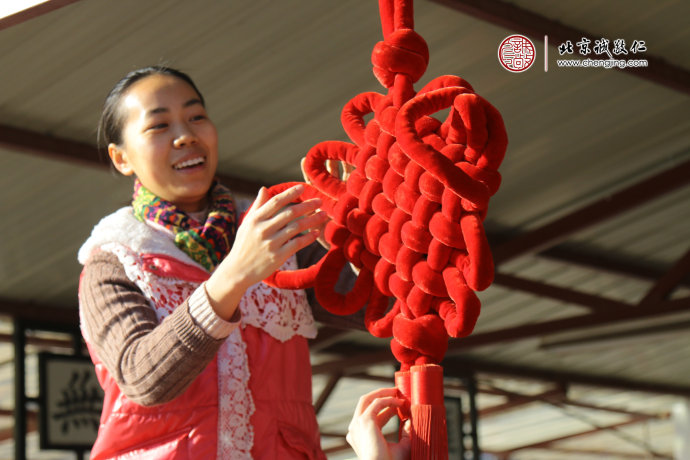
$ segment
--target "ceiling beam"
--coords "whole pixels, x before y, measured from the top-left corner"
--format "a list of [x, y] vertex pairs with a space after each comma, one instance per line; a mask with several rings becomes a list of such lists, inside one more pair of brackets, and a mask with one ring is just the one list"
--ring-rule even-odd
[[[312, 366], [312, 375], [327, 374], [332, 374], [341, 372], [346, 375], [364, 371], [373, 365], [389, 362], [392, 364], [396, 362], [389, 348], [365, 347], [354, 346], [348, 353], [349, 344], [343, 348], [343, 342], [335, 345], [324, 350], [324, 353], [332, 353], [335, 349], [337, 354], [341, 354], [339, 358]], [[359, 349], [360, 353], [355, 352]]]
[[686, 160], [672, 168], [648, 178], [625, 189], [612, 194], [582, 208], [542, 226], [498, 245], [492, 251], [495, 264], [499, 265], [520, 256], [531, 253], [537, 253], [557, 245], [576, 233], [662, 196], [683, 187], [688, 186], [690, 174], [690, 160]]
[[314, 405], [314, 409], [317, 415], [318, 415], [328, 399], [331, 395], [338, 383], [342, 377], [342, 374], [338, 373], [336, 374], [332, 374], [329, 379]]
[[[576, 265], [593, 270], [646, 281], [657, 281], [666, 271], [643, 263], [636, 259], [620, 257], [614, 254], [581, 247], [571, 248], [566, 245], [560, 245], [537, 254], [541, 258], [545, 258], [572, 265]], [[487, 234], [491, 241], [507, 241], [508, 238]], [[681, 282], [680, 286], [690, 287], [690, 276], [686, 275]], [[495, 246], [499, 243], [495, 243], [491, 246]]]
[[349, 334], [351, 330], [329, 327], [331, 326], [323, 326], [318, 329], [318, 333], [316, 337], [308, 341], [309, 345], [309, 349], [311, 353], [317, 352], [341, 340], [345, 336]]
[[64, 138], [56, 137], [38, 132], [6, 125], [0, 125], [0, 147], [13, 151], [34, 154], [52, 159], [89, 166], [108, 168], [110, 163], [105, 152], [101, 152], [93, 145]]
[[[0, 125], [0, 147], [12, 151], [17, 151], [41, 156], [55, 160], [63, 161], [80, 165], [105, 169], [109, 169], [111, 165], [106, 153], [101, 151], [94, 145], [6, 125]], [[217, 176], [224, 185], [237, 192], [255, 195], [261, 187], [269, 184], [244, 179], [219, 173]]]
[[31, 19], [35, 18], [70, 4], [75, 3], [80, 0], [44, 0], [37, 4], [28, 8], [25, 8], [10, 15], [0, 18], [0, 30], [6, 29]]
[[[615, 413], [635, 417], [646, 417], [652, 419], [669, 419], [670, 413], [654, 414], [636, 412], [618, 408], [585, 403], [567, 398], [567, 386], [562, 384], [562, 382], [554, 382], [558, 387], [536, 395], [528, 395], [505, 390], [492, 386], [485, 387], [484, 390], [491, 390], [493, 394], [497, 394], [505, 396], [510, 399], [528, 399], [532, 402], [539, 402], [560, 407], [565, 406], [570, 406], [583, 408], [598, 411]], [[485, 392], [480, 389], [479, 392]]]
[[[29, 434], [34, 432], [38, 430], [39, 424], [38, 419], [38, 415], [37, 411], [33, 410], [27, 410], [26, 415], [26, 433]], [[8, 441], [14, 439], [14, 426], [9, 427], [11, 428], [0, 429], [0, 442]], [[7, 415], [3, 409], [3, 416]], [[12, 411], [11, 415], [14, 416], [14, 412]]]
[[[548, 448], [555, 443], [566, 440], [600, 433], [603, 431], [616, 431], [620, 428], [649, 420], [649, 418], [643, 416], [641, 417], [633, 417], [625, 421], [598, 427], [589, 430], [562, 436], [548, 440], [528, 444], [505, 450], [499, 454], [508, 454], [523, 450], [532, 449]], [[667, 458], [669, 457], [648, 450], [648, 454], [652, 455], [655, 458]]]
[[79, 317], [77, 309], [67, 308], [57, 306], [41, 305], [31, 303], [0, 298], [0, 316], [6, 316], [31, 322], [41, 323], [47, 321], [65, 326], [79, 328]]
[[[554, 340], [543, 341], [539, 346], [539, 350], [549, 350], [554, 351], [558, 349], [564, 350], [565, 349], [602, 347], [604, 343], [609, 343], [615, 341], [618, 346], [625, 346], [626, 343], [632, 343], [633, 339], [638, 342], [642, 338], [652, 336], [661, 336], [662, 334], [667, 337], [668, 333], [690, 330], [690, 320], [676, 321], [651, 326], [645, 325], [618, 331], [587, 335], [587, 336]], [[628, 338], [630, 342], [624, 342]]]
[[690, 298], [684, 298], [675, 300], [660, 302], [649, 308], [630, 307], [624, 310], [617, 309], [613, 310], [569, 317], [560, 319], [520, 325], [492, 331], [476, 333], [462, 339], [450, 340], [447, 354], [459, 353], [475, 347], [525, 339], [585, 328], [646, 318], [656, 317], [690, 311]]
[[[498, 0], [432, 0], [468, 15], [490, 23], [527, 36], [537, 40], [543, 41], [546, 34], [549, 38], [550, 43], [556, 46], [569, 40], [573, 41], [585, 37], [600, 38], [605, 36], [593, 31], [584, 31], [564, 24], [513, 4]], [[690, 94], [690, 71], [668, 62], [664, 59], [649, 53], [645, 53], [639, 57], [648, 61], [649, 67], [616, 69], [686, 94]]]
[[592, 311], [601, 312], [623, 310], [631, 307], [631, 305], [600, 296], [584, 293], [570, 289], [527, 279], [508, 274], [496, 273], [494, 276], [494, 284], [508, 288], [537, 295], [537, 296], [549, 298], [567, 303], [586, 307]]
[[[55, 339], [39, 337], [29, 336], [26, 339], [26, 344], [42, 349], [53, 349], [58, 348], [72, 351], [74, 348], [74, 343], [72, 339], [61, 339], [53, 338]], [[0, 343], [12, 343], [14, 338], [12, 334], [1, 333], [0, 336]]]
[[563, 388], [558, 388], [534, 395], [528, 395], [506, 392], [504, 394], [508, 399], [506, 402], [482, 409], [478, 413], [480, 420], [496, 415], [540, 401], [540, 398], [552, 398], [563, 399], [565, 395]]
[[646, 417], [650, 419], [665, 420], [670, 417], [670, 413], [650, 414], [646, 414], [608, 406], [603, 406], [585, 403], [567, 398], [556, 401], [544, 400], [544, 402], [560, 406], [569, 406], [576, 407], [598, 411], [616, 413], [636, 417]]
[[653, 286], [639, 303], [638, 308], [648, 308], [655, 304], [659, 301], [668, 297], [677, 287], [682, 280], [690, 271], [690, 250], [688, 250], [665, 274], [658, 279], [657, 283]]
[[462, 378], [469, 373], [478, 373], [516, 378], [521, 378], [557, 384], [578, 385], [612, 389], [622, 391], [629, 391], [656, 394], [667, 394], [690, 397], [690, 386], [684, 385], [676, 385], [633, 380], [618, 377], [604, 376], [559, 370], [537, 368], [492, 362], [481, 359], [462, 356], [451, 356], [445, 358], [441, 364], [444, 368], [444, 376]]

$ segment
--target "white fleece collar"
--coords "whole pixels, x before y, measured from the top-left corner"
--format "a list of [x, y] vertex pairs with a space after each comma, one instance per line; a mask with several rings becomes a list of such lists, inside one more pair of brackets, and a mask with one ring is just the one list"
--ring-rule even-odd
[[117, 243], [125, 246], [140, 254], [161, 254], [173, 257], [185, 263], [194, 265], [204, 269], [201, 265], [194, 261], [185, 253], [175, 245], [171, 234], [165, 229], [152, 227], [140, 221], [134, 217], [131, 206], [124, 207], [105, 217], [94, 227], [90, 236], [81, 247], [78, 253], [78, 260], [83, 265], [94, 252], [104, 245], [110, 243]]

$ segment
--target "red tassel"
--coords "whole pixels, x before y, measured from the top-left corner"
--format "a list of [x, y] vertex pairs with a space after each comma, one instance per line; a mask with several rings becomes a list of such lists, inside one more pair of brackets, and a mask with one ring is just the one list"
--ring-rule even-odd
[[411, 378], [411, 416], [412, 422], [411, 445], [411, 460], [448, 460], [448, 447], [446, 421], [443, 394], [443, 377], [442, 368], [437, 365], [429, 364], [412, 366], [410, 370]]

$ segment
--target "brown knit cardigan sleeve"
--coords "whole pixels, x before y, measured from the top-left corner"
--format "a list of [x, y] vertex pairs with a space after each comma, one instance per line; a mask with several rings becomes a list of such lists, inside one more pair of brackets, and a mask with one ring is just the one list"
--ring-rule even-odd
[[141, 405], [150, 406], [168, 402], [180, 395], [203, 370], [213, 358], [223, 342], [206, 334], [190, 315], [187, 300], [179, 306], [160, 323], [155, 312], [140, 289], [128, 279], [122, 266], [114, 254], [101, 251], [93, 255], [84, 266], [79, 297], [82, 321], [90, 343], [124, 395]]

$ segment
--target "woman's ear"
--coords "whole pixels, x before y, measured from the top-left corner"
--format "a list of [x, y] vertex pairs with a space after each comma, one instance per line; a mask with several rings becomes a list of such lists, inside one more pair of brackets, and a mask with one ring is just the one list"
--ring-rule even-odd
[[126, 152], [119, 146], [111, 142], [108, 146], [108, 153], [111, 160], [115, 168], [122, 174], [126, 176], [132, 175], [134, 171], [128, 157]]

